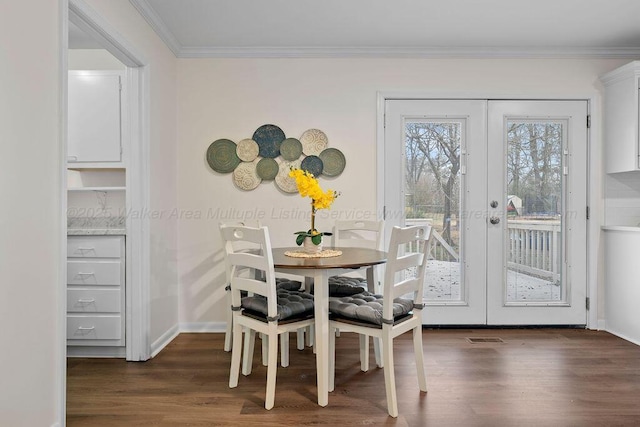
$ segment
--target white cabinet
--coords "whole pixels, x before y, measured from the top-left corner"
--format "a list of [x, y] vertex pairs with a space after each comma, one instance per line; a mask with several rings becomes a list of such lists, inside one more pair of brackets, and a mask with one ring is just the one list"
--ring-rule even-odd
[[604, 235], [605, 273], [605, 308], [606, 330], [616, 335], [640, 345], [640, 313], [637, 308], [640, 300], [640, 264], [637, 259], [640, 252], [640, 227], [630, 227], [608, 226], [603, 228], [605, 231]]
[[605, 88], [604, 105], [604, 144], [606, 156], [606, 164], [605, 169], [607, 173], [627, 172], [640, 170], [639, 147], [639, 117], [640, 61], [634, 61], [604, 75], [601, 80]]
[[68, 163], [118, 163], [122, 162], [122, 124], [121, 91], [123, 76], [122, 71], [69, 71], [68, 80]]
[[71, 346], [102, 346], [121, 347], [125, 345], [125, 251], [124, 236], [103, 236], [69, 236], [67, 248], [67, 344]]

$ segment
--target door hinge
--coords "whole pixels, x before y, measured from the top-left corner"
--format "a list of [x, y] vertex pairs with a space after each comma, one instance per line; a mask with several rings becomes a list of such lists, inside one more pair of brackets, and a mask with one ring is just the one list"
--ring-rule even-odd
[[387, 205], [383, 206], [383, 210], [382, 214], [383, 220], [386, 220], [386, 206]]
[[590, 298], [588, 297], [586, 297], [586, 310], [590, 310]]
[[586, 219], [589, 220], [590, 218], [590, 207], [588, 206], [586, 206]]
[[586, 127], [589, 129], [591, 126], [591, 117], [592, 116], [588, 115], [587, 114]]

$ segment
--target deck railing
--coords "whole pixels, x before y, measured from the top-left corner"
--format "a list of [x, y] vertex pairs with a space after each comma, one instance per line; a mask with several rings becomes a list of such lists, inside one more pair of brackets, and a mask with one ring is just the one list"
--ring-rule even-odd
[[[507, 221], [507, 233], [506, 246], [508, 268], [554, 282], [560, 282], [560, 259], [562, 246], [561, 222], [557, 220], [511, 220]], [[448, 244], [437, 231], [433, 228], [431, 244], [431, 259], [453, 262], [459, 261], [459, 255], [455, 248]], [[431, 219], [412, 219], [406, 218], [406, 225], [432, 224]]]

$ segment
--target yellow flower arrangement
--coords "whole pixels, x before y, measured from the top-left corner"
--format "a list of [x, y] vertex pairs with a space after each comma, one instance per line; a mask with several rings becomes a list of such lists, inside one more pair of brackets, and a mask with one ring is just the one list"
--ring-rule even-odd
[[295, 179], [296, 184], [299, 194], [303, 197], [307, 197], [311, 198], [311, 229], [305, 232], [303, 231], [296, 232], [297, 236], [296, 241], [297, 245], [301, 246], [306, 237], [310, 237], [313, 244], [318, 245], [322, 242], [322, 236], [333, 234], [326, 232], [320, 232], [315, 229], [315, 214], [318, 209], [329, 209], [334, 200], [339, 196], [338, 192], [331, 190], [324, 191], [320, 186], [318, 180], [310, 172], [299, 169], [292, 169], [288, 175]]

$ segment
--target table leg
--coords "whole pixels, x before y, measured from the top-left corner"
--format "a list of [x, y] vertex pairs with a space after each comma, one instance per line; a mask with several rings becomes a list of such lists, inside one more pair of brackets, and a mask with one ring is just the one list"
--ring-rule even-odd
[[317, 382], [318, 404], [323, 407], [328, 404], [329, 356], [329, 318], [328, 301], [329, 297], [328, 286], [328, 274], [326, 270], [318, 270], [314, 276], [315, 336], [317, 372]]

